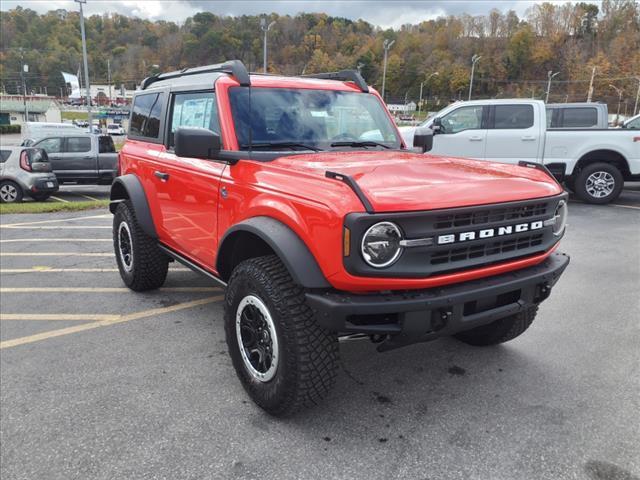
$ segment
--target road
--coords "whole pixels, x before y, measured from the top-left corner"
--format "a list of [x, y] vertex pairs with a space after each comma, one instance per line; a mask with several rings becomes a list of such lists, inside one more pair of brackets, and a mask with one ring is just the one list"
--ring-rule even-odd
[[139, 295], [123, 289], [112, 257], [110, 215], [105, 211], [1, 217], [0, 426], [1, 479], [36, 479], [316, 479], [640, 480], [640, 354], [639, 303], [640, 271], [640, 188], [626, 191], [615, 206], [570, 205], [570, 227], [561, 249], [571, 255], [572, 263], [526, 334], [503, 346], [478, 349], [448, 338], [381, 354], [367, 340], [341, 342], [341, 369], [336, 387], [323, 405], [286, 420], [271, 418], [251, 403], [235, 376], [224, 341], [221, 300], [223, 293], [207, 280], [173, 265], [164, 290]]

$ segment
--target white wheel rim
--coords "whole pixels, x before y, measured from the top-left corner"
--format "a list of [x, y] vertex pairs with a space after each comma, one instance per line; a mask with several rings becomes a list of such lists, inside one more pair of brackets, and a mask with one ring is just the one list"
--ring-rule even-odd
[[256, 295], [248, 295], [243, 298], [238, 306], [236, 314], [236, 336], [241, 356], [245, 367], [251, 376], [261, 382], [268, 382], [276, 375], [279, 359], [279, 348], [277, 335], [274, 322], [266, 305]]
[[611, 174], [605, 171], [598, 171], [591, 174], [587, 179], [585, 185], [587, 193], [594, 198], [603, 198], [609, 196], [613, 191], [615, 187], [615, 179]]
[[5, 184], [0, 187], [0, 197], [3, 201], [8, 203], [13, 202], [17, 199], [18, 193], [17, 189], [13, 185], [9, 184]]
[[130, 273], [133, 268], [133, 262], [134, 258], [133, 251], [133, 244], [131, 235], [128, 224], [124, 221], [120, 223], [118, 230], [118, 251], [124, 270]]

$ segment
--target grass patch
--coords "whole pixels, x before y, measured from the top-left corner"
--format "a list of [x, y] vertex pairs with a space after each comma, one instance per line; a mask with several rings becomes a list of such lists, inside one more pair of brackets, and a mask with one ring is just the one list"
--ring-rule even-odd
[[76, 211], [101, 208], [106, 208], [109, 204], [109, 200], [98, 200], [96, 201], [89, 201], [69, 202], [67, 203], [54, 201], [40, 202], [31, 202], [4, 204], [0, 204], [0, 214], [44, 213], [67, 211]]
[[88, 113], [85, 111], [62, 111], [61, 116], [63, 120], [80, 120], [87, 121], [88, 119]]

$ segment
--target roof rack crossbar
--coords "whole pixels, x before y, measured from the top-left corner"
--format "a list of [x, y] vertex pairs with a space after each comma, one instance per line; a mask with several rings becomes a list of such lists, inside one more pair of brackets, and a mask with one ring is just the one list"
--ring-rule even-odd
[[239, 82], [241, 86], [250, 86], [250, 78], [247, 70], [241, 60], [231, 60], [223, 63], [191, 68], [186, 68], [172, 72], [164, 73], [148, 77], [143, 80], [140, 86], [141, 89], [144, 90], [154, 83], [163, 80], [204, 73], [221, 72], [231, 74]]
[[367, 84], [361, 75], [357, 70], [343, 70], [336, 72], [321, 73], [302, 75], [304, 77], [323, 79], [327, 79], [345, 81], [352, 81], [359, 87], [362, 92], [368, 93], [369, 89]]

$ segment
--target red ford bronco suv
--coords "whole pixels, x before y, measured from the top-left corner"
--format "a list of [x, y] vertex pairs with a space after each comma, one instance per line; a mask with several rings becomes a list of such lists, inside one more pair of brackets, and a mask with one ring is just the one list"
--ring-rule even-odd
[[567, 222], [567, 195], [546, 169], [534, 164], [510, 165], [424, 155], [432, 140], [429, 130], [417, 132], [413, 145], [420, 153], [407, 150], [380, 96], [354, 70], [292, 78], [248, 73], [241, 61], [231, 61], [217, 65], [186, 69], [145, 79], [134, 97], [127, 141], [120, 154], [120, 171], [110, 191], [115, 255], [123, 282], [135, 292], [158, 288], [166, 279], [169, 261], [176, 260], [226, 286], [224, 319], [227, 345], [237, 374], [250, 397], [270, 414], [285, 415], [319, 402], [335, 383], [340, 335], [365, 334], [378, 343], [380, 352], [449, 335], [473, 345], [492, 345], [510, 340], [525, 332], [570, 260], [556, 251]]

